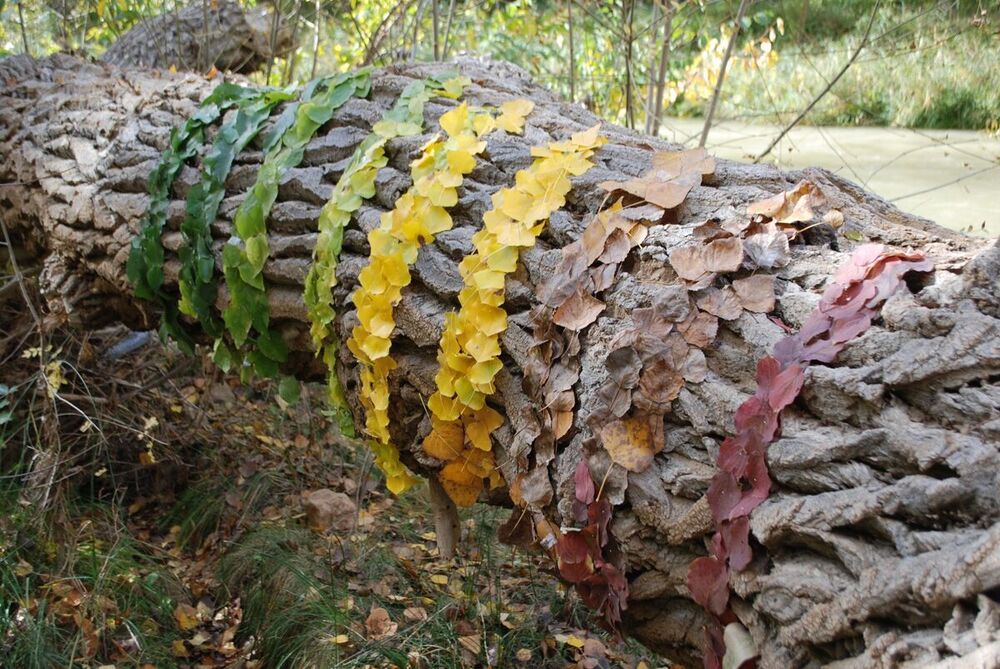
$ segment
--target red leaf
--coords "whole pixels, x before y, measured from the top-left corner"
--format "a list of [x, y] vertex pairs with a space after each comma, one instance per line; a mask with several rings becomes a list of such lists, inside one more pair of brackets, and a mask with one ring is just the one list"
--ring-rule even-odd
[[794, 401], [801, 389], [804, 382], [805, 368], [794, 362], [781, 372], [775, 380], [773, 387], [769, 395], [769, 403], [774, 410], [779, 412]]
[[729, 567], [734, 571], [742, 571], [750, 562], [752, 558], [752, 551], [749, 544], [749, 519], [746, 515], [730, 521], [725, 521], [720, 524], [719, 530], [725, 550], [729, 560]]
[[692, 562], [688, 572], [687, 583], [693, 599], [707, 610], [717, 616], [722, 615], [727, 608], [729, 596], [728, 585], [728, 570], [724, 563], [713, 557], [700, 557]]
[[610, 521], [612, 511], [611, 506], [606, 498], [602, 498], [589, 505], [588, 510], [589, 529], [593, 528], [596, 532], [596, 537], [599, 547], [602, 548], [608, 543], [608, 525]]
[[707, 493], [708, 502], [714, 519], [717, 525], [723, 520], [731, 517], [733, 509], [739, 504], [742, 494], [738, 481], [729, 471], [719, 470], [713, 478]]
[[581, 460], [576, 467], [574, 478], [576, 499], [583, 504], [589, 504], [594, 501], [595, 493], [595, 489], [588, 465], [586, 460]]
[[743, 491], [740, 500], [731, 510], [727, 520], [731, 520], [737, 517], [747, 515], [767, 499], [770, 490], [771, 482], [764, 457], [763, 455], [756, 457], [751, 457], [747, 469], [747, 473], [742, 480], [750, 487]]
[[594, 572], [594, 565], [590, 555], [588, 543], [582, 532], [567, 532], [559, 536], [556, 547], [560, 577], [572, 583], [578, 583]]
[[737, 409], [734, 420], [736, 432], [756, 431], [761, 436], [764, 442], [770, 442], [778, 431], [778, 415], [771, 408], [765, 399], [757, 395], [753, 395]]

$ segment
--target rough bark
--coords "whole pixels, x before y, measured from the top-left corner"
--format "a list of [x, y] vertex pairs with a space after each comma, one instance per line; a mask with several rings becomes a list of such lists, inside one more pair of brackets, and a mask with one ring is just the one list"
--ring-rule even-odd
[[[672, 224], [655, 226], [635, 254], [634, 264], [665, 264], [668, 251], [691, 238], [693, 227], [709, 218], [743, 216], [747, 204], [809, 178], [844, 213], [847, 230], [889, 245], [920, 248], [938, 267], [928, 286], [891, 298], [880, 321], [829, 365], [810, 367], [802, 396], [786, 416], [782, 437], [770, 447], [769, 464], [777, 490], [750, 518], [757, 561], [732, 579], [736, 611], [753, 636], [766, 667], [998, 666], [1000, 633], [1000, 249], [990, 241], [967, 237], [906, 214], [837, 175], [819, 169], [784, 173], [772, 167], [719, 161], [714, 175], [689, 194]], [[157, 314], [131, 298], [124, 271], [129, 241], [146, 204], [145, 178], [165, 145], [169, 130], [190, 114], [212, 84], [194, 76], [121, 70], [58, 56], [41, 61], [14, 58], [0, 64], [0, 218], [29, 249], [46, 257], [42, 279], [52, 310], [89, 326], [117, 318], [140, 328], [152, 328]], [[691, 559], [705, 554], [711, 521], [705, 497], [719, 443], [731, 428], [734, 410], [753, 388], [753, 367], [783, 333], [766, 315], [748, 313], [720, 324], [719, 336], [706, 353], [709, 372], [705, 382], [685, 386], [666, 419], [667, 447], [645, 473], [625, 475], [614, 467], [603, 488], [615, 505], [612, 529], [627, 562], [631, 591], [626, 629], [645, 643], [687, 665], [699, 664], [705, 616], [689, 597], [684, 579]], [[456, 227], [422, 250], [397, 315], [393, 354], [401, 365], [392, 378], [393, 435], [411, 465], [425, 473], [437, 466], [414, 448], [429, 428], [423, 401], [433, 392], [438, 337], [461, 284], [456, 268], [494, 193], [530, 162], [529, 147], [595, 124], [586, 110], [559, 102], [510, 65], [464, 62], [461, 68], [474, 80], [465, 97], [477, 104], [497, 104], [517, 95], [537, 102], [523, 137], [491, 135], [485, 156], [467, 180], [453, 213]], [[301, 286], [309, 264], [316, 219], [347, 157], [410, 79], [441, 70], [441, 65], [408, 65], [377, 72], [370, 99], [348, 102], [310, 144], [303, 163], [285, 175], [270, 222], [273, 257], [266, 269], [273, 314], [290, 345], [304, 352], [296, 361], [303, 376], [320, 371], [310, 361]], [[608, 144], [597, 153], [598, 166], [575, 181], [572, 195], [507, 286], [510, 326], [503, 339], [505, 365], [493, 404], [509, 418], [494, 448], [507, 474], [529, 445], [518, 436], [530, 430], [538, 409], [522, 388], [535, 289], [604, 198], [597, 183], [642, 174], [653, 152], [671, 145], [607, 124]], [[408, 185], [408, 164], [427, 136], [392, 141], [375, 198], [361, 209], [346, 236], [336, 297], [340, 338], [345, 341], [355, 320], [348, 298], [367, 254], [365, 234]], [[779, 302], [774, 314], [797, 327], [818, 301], [818, 292], [856, 243], [842, 236], [806, 235], [806, 243], [792, 245], [792, 262], [778, 272]], [[610, 308], [583, 336], [577, 406], [586, 407], [606, 375], [603, 364], [610, 338], [631, 323], [629, 313], [649, 301], [648, 287], [626, 270], [605, 296]], [[578, 414], [573, 439], [561, 446], [548, 471], [556, 494], [547, 511], [555, 520], [571, 517], [572, 476], [589, 429]], [[230, 218], [254, 177], [259, 151], [241, 155], [227, 183], [228, 194], [213, 229], [219, 244], [230, 235]], [[197, 175], [189, 166], [177, 182], [166, 247], [177, 249], [184, 196]], [[340, 370], [350, 393], [357, 381], [346, 347]], [[452, 102], [437, 100], [428, 105], [429, 126]], [[599, 452], [589, 462], [600, 477], [608, 464]]]
[[139, 67], [207, 72], [213, 66], [219, 70], [247, 73], [255, 71], [272, 58], [287, 53], [293, 45], [294, 36], [286, 23], [274, 24], [273, 14], [261, 9], [246, 10], [231, 0], [210, 3], [194, 3], [182, 9], [142, 20], [118, 39], [101, 57], [102, 61], [122, 67]]

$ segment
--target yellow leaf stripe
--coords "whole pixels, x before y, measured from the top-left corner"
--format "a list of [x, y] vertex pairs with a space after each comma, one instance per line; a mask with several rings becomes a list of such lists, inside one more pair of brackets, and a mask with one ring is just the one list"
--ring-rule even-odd
[[521, 132], [525, 116], [534, 106], [528, 100], [504, 104], [498, 119], [488, 110], [472, 110], [464, 103], [440, 117], [440, 126], [448, 138], [437, 136], [425, 145], [421, 156], [411, 163], [412, 187], [396, 201], [394, 209], [382, 216], [379, 227], [369, 233], [370, 256], [368, 265], [359, 273], [360, 286], [353, 296], [360, 324], [353, 329], [348, 347], [361, 364], [359, 397], [366, 413], [366, 430], [373, 438], [371, 445], [376, 457], [376, 463], [385, 474], [390, 491], [400, 493], [416, 481], [400, 461], [398, 451], [390, 442], [389, 425], [389, 374], [397, 365], [390, 356], [391, 336], [395, 326], [393, 309], [400, 302], [403, 287], [409, 285], [411, 278], [409, 268], [415, 263], [420, 246], [433, 242], [435, 235], [452, 228], [452, 220], [446, 209], [458, 202], [457, 189], [476, 164], [476, 157], [487, 147], [482, 137], [499, 126], [510, 132]]
[[375, 194], [375, 181], [378, 170], [386, 165], [385, 145], [393, 138], [418, 134], [422, 131], [425, 103], [435, 96], [458, 98], [469, 80], [464, 77], [455, 77], [443, 82], [434, 80], [414, 81], [405, 88], [393, 108], [373, 127], [372, 132], [357, 148], [337, 183], [331, 196], [320, 212], [318, 223], [318, 239], [314, 248], [313, 262], [305, 282], [304, 299], [309, 311], [312, 338], [317, 355], [322, 357], [328, 369], [328, 399], [342, 432], [349, 436], [354, 436], [351, 414], [336, 368], [338, 342], [332, 327], [335, 316], [332, 293], [337, 284], [336, 269], [342, 245], [344, 231], [361, 204]]
[[503, 424], [503, 417], [484, 403], [495, 390], [493, 379], [501, 369], [499, 337], [507, 328], [506, 312], [502, 309], [506, 276], [515, 271], [521, 250], [533, 246], [551, 214], [565, 205], [565, 199], [571, 188], [570, 176], [582, 175], [593, 166], [592, 155], [606, 140], [598, 134], [599, 125], [563, 141], [532, 149], [533, 164], [515, 175], [515, 185], [492, 195], [493, 209], [484, 215], [484, 227], [472, 237], [476, 249], [458, 265], [465, 286], [459, 294], [460, 311], [447, 314], [438, 354], [439, 370], [436, 379], [438, 390], [427, 403], [432, 415], [432, 430], [421, 446], [426, 453], [447, 462], [439, 474], [442, 485], [456, 504], [467, 507], [475, 502], [486, 478], [497, 479], [492, 457], [491, 434]]

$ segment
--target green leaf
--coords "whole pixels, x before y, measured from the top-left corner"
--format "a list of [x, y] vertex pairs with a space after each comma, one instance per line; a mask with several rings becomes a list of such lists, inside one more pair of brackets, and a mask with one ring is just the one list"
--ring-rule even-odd
[[299, 382], [293, 377], [283, 375], [278, 385], [278, 394], [284, 401], [290, 405], [298, 403], [300, 396], [300, 387]]
[[[283, 341], [269, 330], [269, 312], [263, 270], [269, 254], [266, 222], [277, 196], [280, 177], [301, 162], [305, 146], [319, 128], [330, 119], [335, 111], [354, 95], [367, 94], [370, 84], [370, 74], [367, 69], [359, 72], [321, 78], [310, 82], [302, 92], [299, 102], [286, 108], [265, 141], [265, 156], [254, 185], [235, 214], [233, 225], [237, 241], [242, 241], [242, 247], [235, 243], [227, 244], [223, 254], [223, 271], [230, 296], [223, 318], [236, 346], [251, 345], [246, 357], [255, 372], [263, 376], [275, 376], [279, 364], [287, 358], [287, 349]], [[233, 120], [235, 130], [240, 130], [239, 141], [244, 141], [243, 128], [249, 128], [252, 118]]]
[[203, 141], [205, 128], [217, 121], [228, 108], [238, 104], [250, 94], [249, 90], [232, 83], [222, 83], [216, 87], [202, 103], [196, 113], [181, 126], [172, 130], [168, 148], [150, 174], [148, 181], [149, 202], [138, 233], [132, 242], [127, 267], [127, 275], [138, 297], [158, 304], [163, 312], [162, 335], [174, 336], [186, 350], [191, 348], [190, 338], [184, 331], [179, 322], [179, 311], [173, 306], [172, 301], [162, 290], [164, 253], [161, 239], [166, 219], [167, 207], [173, 182], [186, 160], [196, 155], [199, 144]]

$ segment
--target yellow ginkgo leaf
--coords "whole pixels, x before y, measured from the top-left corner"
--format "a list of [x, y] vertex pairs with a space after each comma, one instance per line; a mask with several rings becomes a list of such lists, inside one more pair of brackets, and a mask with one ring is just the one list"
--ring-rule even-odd
[[441, 127], [448, 135], [453, 136], [459, 135], [467, 127], [469, 119], [469, 111], [468, 104], [463, 102], [455, 108], [444, 114], [440, 117], [439, 122]]
[[497, 127], [504, 130], [509, 133], [513, 133], [520, 134], [523, 129], [525, 118], [534, 108], [534, 103], [526, 99], [518, 99], [503, 103], [501, 106], [501, 114], [496, 120]]
[[434, 420], [432, 429], [422, 443], [421, 448], [426, 454], [444, 461], [454, 460], [460, 455], [464, 447], [465, 434], [461, 424], [454, 422], [447, 422]]

